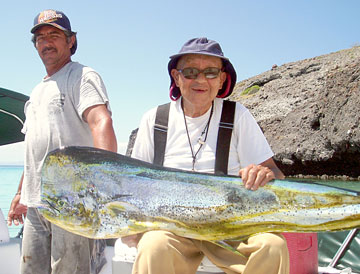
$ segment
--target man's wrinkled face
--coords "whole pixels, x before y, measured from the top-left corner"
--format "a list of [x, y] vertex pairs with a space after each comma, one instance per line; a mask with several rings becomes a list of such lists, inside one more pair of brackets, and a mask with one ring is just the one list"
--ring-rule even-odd
[[41, 26], [35, 33], [35, 46], [41, 59], [46, 67], [51, 66], [56, 66], [57, 64], [61, 64], [70, 59], [71, 54], [70, 50], [73, 45], [75, 41], [75, 36], [68, 38], [63, 31], [55, 27], [51, 26]]
[[[177, 64], [177, 68], [172, 70], [171, 74], [174, 79], [176, 85], [180, 90], [183, 97], [184, 106], [190, 104], [200, 109], [205, 109], [211, 106], [211, 102], [214, 100], [226, 79], [226, 73], [222, 71], [222, 62], [220, 58], [212, 56], [193, 54], [189, 54], [181, 57]], [[219, 74], [213, 73], [220, 70]], [[194, 74], [196, 75], [189, 75], [189, 72]], [[191, 71], [189, 68], [196, 69]], [[187, 68], [186, 73], [183, 70]]]

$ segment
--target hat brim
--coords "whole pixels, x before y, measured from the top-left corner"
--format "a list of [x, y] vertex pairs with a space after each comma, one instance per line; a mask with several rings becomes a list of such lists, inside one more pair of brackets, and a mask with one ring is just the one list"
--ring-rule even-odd
[[31, 33], [33, 33], [34, 34], [38, 28], [39, 28], [46, 25], [52, 26], [57, 28], [63, 31], [68, 31], [68, 30], [59, 25], [55, 23], [47, 22], [49, 23], [40, 23], [36, 25], [31, 29]]

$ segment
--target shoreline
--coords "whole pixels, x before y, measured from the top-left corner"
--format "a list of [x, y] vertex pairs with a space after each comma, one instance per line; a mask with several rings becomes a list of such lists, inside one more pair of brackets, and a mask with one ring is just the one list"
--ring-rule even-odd
[[304, 179], [323, 180], [344, 181], [359, 181], [360, 183], [360, 176], [356, 178], [345, 175], [326, 175], [328, 174], [320, 175], [309, 175], [298, 174], [294, 175], [286, 176], [286, 178], [299, 179]]

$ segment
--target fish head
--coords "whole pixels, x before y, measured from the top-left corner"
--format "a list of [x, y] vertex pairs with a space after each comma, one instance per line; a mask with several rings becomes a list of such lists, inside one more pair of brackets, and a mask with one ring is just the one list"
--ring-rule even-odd
[[42, 193], [42, 205], [38, 208], [41, 214], [49, 221], [69, 231], [79, 234], [86, 231], [87, 236], [92, 231], [96, 231], [100, 225], [96, 202], [90, 201], [81, 195], [78, 195], [76, 200], [73, 195], [60, 194], [54, 195], [50, 195], [47, 193]]

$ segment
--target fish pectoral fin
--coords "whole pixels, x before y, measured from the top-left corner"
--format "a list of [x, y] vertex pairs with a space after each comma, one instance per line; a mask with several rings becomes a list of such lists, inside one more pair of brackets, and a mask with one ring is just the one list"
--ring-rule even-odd
[[[50, 208], [58, 212], [59, 214], [60, 212], [61, 211], [57, 208], [55, 208], [57, 207], [48, 201], [46, 200], [44, 201], [48, 204], [47, 208], [49, 209]], [[46, 206], [44, 206], [42, 207], [46, 208]]]
[[213, 243], [232, 252], [244, 258], [248, 258], [246, 256], [241, 253], [233, 247], [224, 241], [212, 241], [212, 243]]
[[124, 212], [130, 212], [139, 211], [139, 209], [135, 206], [131, 204], [126, 202], [115, 201], [113, 202], [107, 203], [106, 206], [109, 210], [111, 210], [115, 212], [123, 211]]

